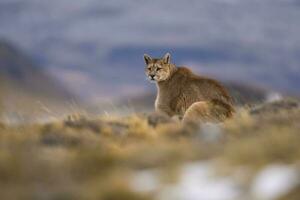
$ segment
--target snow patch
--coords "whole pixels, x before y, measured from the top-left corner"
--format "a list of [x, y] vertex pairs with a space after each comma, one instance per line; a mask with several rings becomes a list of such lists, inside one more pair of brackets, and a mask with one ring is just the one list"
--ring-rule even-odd
[[159, 188], [160, 184], [158, 173], [157, 171], [151, 170], [145, 170], [135, 173], [130, 183], [131, 186], [135, 191], [140, 192], [151, 192], [156, 190]]
[[158, 171], [154, 170], [145, 170], [135, 173], [130, 183], [132, 189], [138, 192], [144, 192], [148, 193], [151, 192], [155, 192], [157, 199], [164, 200], [194, 200], [198, 199], [209, 200], [228, 200], [239, 199], [240, 194], [240, 190], [235, 182], [232, 178], [228, 177], [219, 177], [215, 176], [213, 167], [211, 163], [205, 162], [197, 162], [193, 163], [184, 165], [181, 171], [178, 182], [174, 184], [164, 185], [160, 180], [160, 175]]
[[283, 195], [287, 193], [294, 187], [299, 183], [299, 175], [297, 172], [297, 170], [290, 166], [282, 165], [270, 165], [260, 172], [255, 179], [252, 185], [251, 191], [254, 196], [255, 197], [260, 199], [271, 200], [276, 199]]

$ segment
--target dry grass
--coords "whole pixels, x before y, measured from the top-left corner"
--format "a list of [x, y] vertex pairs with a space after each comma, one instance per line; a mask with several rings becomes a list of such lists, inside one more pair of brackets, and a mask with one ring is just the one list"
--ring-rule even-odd
[[241, 109], [233, 119], [225, 122], [223, 126], [224, 138], [222, 153], [216, 158], [221, 160], [221, 166], [225, 165], [229, 165], [234, 168], [242, 166], [246, 166], [256, 171], [269, 164], [273, 163], [296, 164], [300, 164], [300, 151], [299, 147], [300, 137], [300, 122], [300, 109], [298, 101], [289, 99], [287, 99], [282, 101], [259, 105], [258, 107], [251, 109]]
[[[134, 115], [126, 117], [101, 117], [89, 119], [83, 116], [72, 117], [66, 120], [42, 125], [28, 125], [16, 127], [0, 125], [0, 191], [2, 199], [102, 199], [106, 200], [123, 199], [154, 199], [154, 194], [139, 194], [131, 190], [128, 181], [134, 172], [141, 169], [160, 169], [163, 173], [166, 181], [176, 180], [176, 171], [182, 164], [197, 160], [215, 160], [218, 168], [229, 173], [242, 166], [254, 172], [271, 163], [283, 163], [299, 165], [300, 157], [300, 124], [300, 109], [298, 103], [291, 103], [291, 99], [279, 103], [263, 105], [254, 109], [243, 109], [239, 111], [236, 117], [220, 126], [221, 130], [220, 135], [193, 123], [184, 125], [159, 115]], [[298, 190], [290, 194], [299, 198]]]

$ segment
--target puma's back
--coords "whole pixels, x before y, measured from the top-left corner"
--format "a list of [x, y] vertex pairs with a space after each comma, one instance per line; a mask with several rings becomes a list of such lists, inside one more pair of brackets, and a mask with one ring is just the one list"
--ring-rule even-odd
[[208, 107], [206, 114], [212, 115], [213, 114], [218, 115], [218, 113], [210, 113], [216, 108], [223, 108], [219, 111], [223, 110], [221, 114], [225, 116], [230, 117], [233, 111], [231, 98], [223, 86], [215, 80], [197, 75], [187, 68], [183, 67], [177, 67], [173, 64], [170, 63], [170, 55], [166, 54], [164, 58], [160, 59], [151, 59], [149, 56], [145, 55], [145, 60], [147, 64], [146, 72], [149, 78], [156, 81], [158, 90], [155, 106], [157, 111], [163, 112], [171, 116], [175, 115], [184, 116], [189, 109], [194, 108], [197, 102], [198, 107], [200, 106], [199, 102], [201, 102], [201, 106]]

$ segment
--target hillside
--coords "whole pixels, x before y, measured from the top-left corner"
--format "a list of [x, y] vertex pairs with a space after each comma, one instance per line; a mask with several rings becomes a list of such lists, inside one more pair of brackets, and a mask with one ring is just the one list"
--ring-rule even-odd
[[60, 85], [58, 81], [49, 76], [44, 69], [34, 63], [32, 59], [8, 42], [0, 41], [0, 77], [1, 83], [0, 88], [2, 107], [7, 114], [12, 116], [17, 115], [29, 115], [38, 114], [44, 112], [42, 108], [43, 106], [49, 109], [56, 107], [62, 108], [68, 102], [76, 98]]
[[83, 199], [96, 200], [172, 200], [176, 199], [185, 200], [239, 200], [243, 199], [256, 200], [300, 200], [300, 187], [299, 183], [300, 171], [300, 136], [299, 132], [300, 108], [300, 100], [290, 99], [284, 99], [276, 102], [256, 104], [253, 109], [245, 108], [239, 109], [234, 118], [222, 124], [181, 124], [166, 117], [155, 114], [137, 114], [124, 117], [116, 116], [103, 116], [73, 115], [65, 120], [44, 124], [26, 125], [15, 127], [0, 124], [0, 191], [2, 199], [46, 199], [79, 200]]

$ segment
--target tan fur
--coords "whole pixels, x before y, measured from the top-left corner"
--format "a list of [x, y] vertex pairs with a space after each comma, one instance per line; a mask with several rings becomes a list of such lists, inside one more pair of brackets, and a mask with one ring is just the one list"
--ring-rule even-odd
[[193, 73], [188, 68], [182, 67], [177, 67], [170, 62], [170, 54], [166, 54], [162, 59], [153, 59], [149, 56], [145, 54], [144, 57], [146, 63], [146, 67], [145, 71], [148, 78], [151, 80], [156, 82], [158, 91], [155, 103], [155, 107], [156, 111], [165, 113], [171, 117], [175, 115], [182, 117], [184, 122], [189, 121], [216, 122], [223, 121], [233, 115], [234, 111], [231, 98], [224, 87], [215, 80], [197, 75]]

